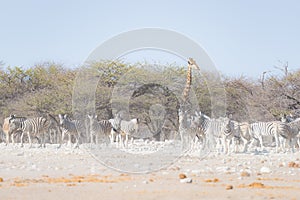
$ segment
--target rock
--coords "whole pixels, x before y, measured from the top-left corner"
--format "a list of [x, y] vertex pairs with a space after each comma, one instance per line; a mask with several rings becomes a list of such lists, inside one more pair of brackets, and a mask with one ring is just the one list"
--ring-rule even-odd
[[264, 188], [265, 187], [263, 183], [258, 182], [254, 182], [250, 184], [249, 183], [249, 187], [254, 188]]
[[233, 186], [231, 185], [227, 185], [226, 188], [226, 190], [232, 190], [233, 188]]
[[187, 177], [185, 174], [181, 173], [180, 175], [179, 173], [179, 178], [182, 179], [188, 178]]
[[240, 175], [242, 177], [249, 177], [250, 175], [250, 173], [246, 171], [242, 171]]
[[271, 173], [271, 169], [267, 167], [263, 167], [260, 169], [260, 173], [265, 174]]
[[295, 162], [289, 162], [288, 165], [289, 168], [300, 168], [300, 164]]
[[185, 179], [180, 179], [180, 182], [183, 183], [192, 183], [192, 179], [190, 178], [183, 178]]

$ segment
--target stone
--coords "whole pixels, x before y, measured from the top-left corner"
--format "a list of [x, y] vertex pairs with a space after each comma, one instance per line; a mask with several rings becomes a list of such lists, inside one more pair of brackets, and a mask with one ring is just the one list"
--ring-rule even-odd
[[183, 178], [185, 179], [180, 179], [180, 182], [183, 183], [192, 183], [192, 179], [190, 178]]
[[263, 167], [260, 169], [260, 173], [265, 174], [271, 173], [271, 169], [267, 167]]

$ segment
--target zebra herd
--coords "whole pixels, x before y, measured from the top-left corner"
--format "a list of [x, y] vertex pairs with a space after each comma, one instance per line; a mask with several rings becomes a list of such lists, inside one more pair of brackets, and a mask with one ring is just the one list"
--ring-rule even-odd
[[79, 147], [79, 142], [83, 143], [88, 141], [88, 134], [89, 136], [89, 140], [91, 144], [105, 143], [107, 144], [116, 142], [123, 147], [128, 146], [128, 137], [138, 131], [139, 119], [136, 118], [128, 121], [122, 119], [118, 113], [114, 119], [98, 121], [97, 115], [87, 115], [88, 123], [84, 120], [71, 120], [67, 115], [58, 114], [59, 120], [56, 120], [54, 116], [50, 115], [47, 117], [38, 117], [34, 118], [16, 117], [14, 114], [4, 119], [3, 130], [6, 136], [6, 144], [10, 144], [10, 139], [14, 145], [15, 141], [13, 140], [19, 136], [21, 147], [23, 147], [24, 136], [26, 136], [31, 148], [32, 146], [32, 139], [36, 138], [39, 144], [39, 147], [45, 147], [46, 140], [50, 143], [58, 143], [60, 148], [66, 135], [68, 136], [68, 140], [67, 144], [70, 145], [74, 140], [74, 148]]
[[[273, 138], [275, 142], [275, 151], [286, 150], [288, 146], [293, 151], [296, 146], [300, 147], [300, 118], [290, 120], [283, 116], [281, 121], [263, 122], [257, 122], [251, 123], [234, 121], [231, 116], [216, 118], [211, 118], [200, 112], [196, 111], [193, 115], [189, 115], [185, 112], [178, 110], [179, 134], [181, 136], [182, 146], [186, 145], [190, 148], [199, 147], [203, 149], [212, 147], [223, 153], [237, 152], [240, 146], [243, 153], [255, 148], [254, 143], [259, 143], [259, 149], [263, 150], [265, 146], [274, 146]], [[67, 145], [74, 143], [74, 147], [78, 147], [80, 143], [103, 144], [116, 144], [120, 147], [127, 148], [129, 142], [129, 138], [133, 139], [133, 135], [137, 135], [139, 129], [140, 119], [136, 118], [127, 121], [121, 118], [119, 113], [113, 119], [105, 120], [98, 120], [96, 115], [87, 115], [86, 120], [72, 120], [66, 115], [58, 114], [58, 120], [53, 116], [31, 118], [19, 117], [12, 115], [4, 120], [3, 129], [6, 136], [6, 144], [10, 142], [15, 143], [14, 139], [19, 138], [22, 147], [25, 135], [30, 147], [32, 146], [32, 139], [36, 138], [41, 148], [46, 146], [46, 142], [59, 144], [59, 148], [64, 142], [65, 136], [68, 136]]]
[[179, 132], [181, 132], [181, 137], [183, 141], [187, 131], [194, 138], [191, 143], [194, 147], [197, 142], [204, 147], [214, 148], [224, 153], [229, 153], [229, 148], [231, 147], [231, 152], [237, 152], [240, 145], [242, 145], [242, 152], [246, 152], [254, 147], [254, 143], [259, 143], [260, 150], [264, 150], [265, 146], [273, 146], [273, 139], [275, 139], [275, 151], [279, 153], [279, 150], [286, 151], [288, 146], [293, 152], [295, 147], [300, 145], [300, 118], [288, 120], [284, 115], [281, 119], [281, 121], [263, 122], [256, 122], [252, 123], [244, 122], [239, 122], [232, 120], [232, 116], [227, 117], [211, 118], [200, 112], [196, 111], [194, 115], [187, 117], [187, 115], [183, 114], [179, 110], [179, 124], [183, 117], [188, 118], [185, 123], [182, 123], [183, 128], [179, 126]]

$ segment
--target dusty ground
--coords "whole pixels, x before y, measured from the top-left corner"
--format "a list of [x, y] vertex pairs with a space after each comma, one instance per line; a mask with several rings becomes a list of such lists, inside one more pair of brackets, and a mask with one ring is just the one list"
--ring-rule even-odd
[[[241, 153], [226, 155], [211, 153], [202, 159], [190, 156], [183, 156], [164, 169], [152, 172], [136, 174], [117, 171], [104, 166], [82, 147], [75, 149], [64, 147], [56, 149], [55, 145], [50, 145], [45, 149], [35, 147], [30, 149], [26, 146], [22, 148], [16, 146], [0, 144], [0, 199], [117, 199], [217, 199], [300, 199], [300, 153], [274, 153], [266, 151], [262, 153]], [[122, 157], [119, 161], [121, 166], [137, 165], [134, 156], [119, 155], [112, 151], [107, 157], [113, 160]], [[158, 162], [164, 160], [163, 151], [160, 158], [151, 162]], [[127, 164], [122, 163], [127, 159]]]

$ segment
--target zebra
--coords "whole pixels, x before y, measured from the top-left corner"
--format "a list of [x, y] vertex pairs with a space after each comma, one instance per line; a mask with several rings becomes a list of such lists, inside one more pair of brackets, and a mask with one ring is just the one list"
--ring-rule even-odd
[[300, 134], [300, 118], [294, 119], [291, 118], [289, 119], [285, 116], [281, 118], [281, 123], [278, 124], [278, 128], [279, 134], [281, 141], [281, 146], [285, 149], [286, 142], [288, 142], [290, 147], [294, 153], [294, 147], [296, 143], [300, 144], [299, 138]]
[[239, 122], [237, 121], [232, 120], [233, 128], [232, 133], [233, 131], [233, 137], [231, 138], [231, 142], [234, 148], [233, 150], [235, 153], [238, 152], [238, 148], [240, 144], [241, 140], [243, 143], [243, 152], [245, 151], [245, 147], [246, 143], [245, 143], [243, 138], [242, 135], [241, 127]]
[[192, 148], [196, 145], [199, 140], [202, 145], [202, 151], [205, 147], [206, 143], [206, 135], [208, 128], [210, 124], [210, 118], [202, 113], [197, 111], [195, 111], [195, 115], [191, 116], [191, 117], [190, 121], [188, 118], [187, 122], [188, 120], [187, 125], [188, 123], [190, 127], [188, 131], [189, 131], [192, 137], [194, 137]]
[[67, 134], [69, 137], [68, 144], [71, 144], [71, 136], [73, 135], [75, 138], [76, 139], [75, 148], [77, 148], [79, 147], [80, 131], [81, 130], [83, 129], [84, 125], [85, 124], [78, 120], [72, 120], [72, 121], [67, 118], [67, 114], [64, 115], [60, 114], [59, 115], [59, 123], [62, 128], [62, 135], [59, 148], [61, 146], [62, 142], [64, 139], [65, 134]]
[[14, 143], [14, 139], [15, 135], [16, 135], [21, 132], [21, 131], [17, 125], [17, 127], [13, 127], [13, 125], [10, 125], [10, 121], [13, 119], [15, 119], [15, 121], [20, 121], [20, 122], [25, 120], [27, 118], [23, 117], [18, 117], [14, 115], [10, 115], [10, 116], [4, 119], [4, 123], [3, 124], [2, 129], [6, 137], [6, 145], [8, 145], [10, 141], [10, 137], [11, 138], [13, 145]]
[[190, 137], [189, 126], [188, 122], [187, 111], [182, 111], [184, 110], [180, 108], [178, 111], [178, 116], [179, 132], [181, 140], [182, 145], [182, 149], [183, 151], [185, 147], [186, 148], [190, 146], [189, 145], [191, 144], [191, 141], [189, 141]]
[[209, 128], [211, 119], [210, 118], [199, 111], [195, 111], [195, 115], [190, 115], [187, 110], [185, 111], [184, 111], [180, 108], [178, 111], [178, 113], [179, 131], [182, 143], [182, 149], [189, 148], [192, 150], [197, 144], [199, 140], [202, 145], [201, 151], [202, 150], [209, 145], [210, 138], [207, 138], [207, 132]]
[[297, 142], [299, 150], [300, 150], [300, 118], [298, 118], [293, 121], [289, 123], [288, 124], [288, 125], [290, 128], [292, 132], [295, 137], [294, 139], [298, 141]]
[[206, 134], [208, 129], [210, 125], [210, 117], [209, 117], [201, 112], [202, 111], [198, 112], [196, 110], [194, 119], [192, 121], [192, 127], [195, 126], [197, 127], [196, 136], [199, 139], [201, 139], [203, 144], [206, 144]]
[[252, 139], [250, 146], [252, 146], [254, 139], [258, 140], [260, 144], [261, 149], [265, 148], [264, 147], [263, 142], [263, 136], [272, 136], [275, 138], [276, 148], [276, 152], [278, 152], [279, 144], [279, 135], [277, 129], [277, 122], [256, 122], [250, 124], [250, 132]]
[[40, 147], [45, 147], [45, 135], [47, 131], [47, 119], [44, 117], [40, 117], [25, 119], [20, 119], [12, 117], [9, 124], [10, 125], [9, 130], [13, 132], [10, 133], [20, 130], [22, 131], [21, 138], [21, 147], [23, 147], [23, 139], [24, 133], [27, 133], [28, 138], [30, 145], [30, 149], [32, 146], [31, 135], [38, 139], [39, 144], [40, 142]]
[[[298, 133], [298, 129], [296, 126], [292, 126], [295, 124], [287, 123], [286, 123], [278, 121], [279, 122], [274, 122], [276, 127], [277, 132], [279, 137], [279, 141], [281, 150], [286, 150], [286, 145], [287, 141], [289, 144], [290, 149], [291, 147], [292, 152], [294, 152], [294, 147], [296, 142], [296, 138]], [[297, 130], [297, 131], [295, 130], [296, 128]]]
[[221, 142], [221, 146], [223, 146], [223, 153], [228, 154], [229, 152], [228, 148], [231, 140], [234, 136], [234, 125], [231, 119], [231, 117], [219, 117], [221, 118], [214, 119], [214, 118], [210, 120], [210, 124], [206, 135], [209, 135], [207, 136], [211, 137], [213, 136], [217, 141], [217, 143]]
[[89, 121], [90, 135], [91, 141], [91, 145], [93, 142], [94, 136], [96, 145], [98, 142], [98, 136], [102, 137], [109, 138], [112, 130], [112, 125], [110, 121], [108, 120], [104, 120], [98, 121], [97, 119], [97, 115], [88, 115]]
[[[139, 118], [134, 118], [129, 121], [121, 120], [120, 124], [120, 128], [119, 141], [123, 147], [128, 147], [128, 137], [131, 136], [136, 135], [138, 131], [139, 126], [139, 122], [140, 122]], [[123, 137], [124, 138], [125, 136], [125, 141], [124, 141]]]
[[240, 137], [243, 142], [243, 148], [242, 152], [247, 152], [249, 144], [250, 144], [252, 138], [250, 132], [250, 124], [247, 122], [238, 122], [238, 129], [240, 136]]
[[62, 135], [62, 130], [59, 124], [59, 120], [58, 122], [57, 120], [53, 115], [49, 114], [48, 115], [48, 135], [49, 143], [54, 144], [56, 144], [60, 142], [60, 139]]
[[119, 137], [120, 132], [121, 134], [121, 123], [122, 119], [121, 118], [120, 113], [117, 113], [115, 117], [115, 118], [107, 120], [111, 123], [112, 127], [112, 129], [110, 137], [111, 143], [112, 145]]

